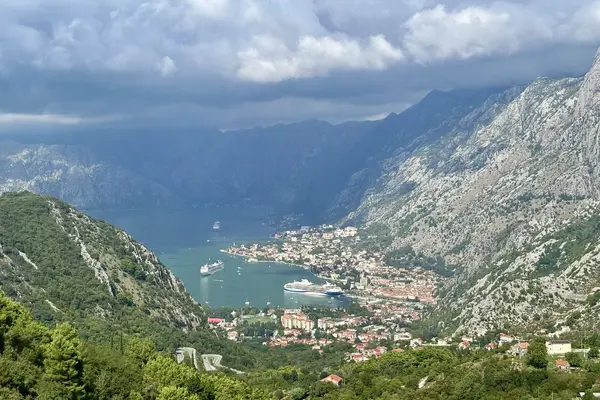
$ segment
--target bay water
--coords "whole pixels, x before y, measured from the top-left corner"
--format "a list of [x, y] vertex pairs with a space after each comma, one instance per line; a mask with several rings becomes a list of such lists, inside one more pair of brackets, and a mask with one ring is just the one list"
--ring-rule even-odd
[[[301, 267], [278, 263], [249, 263], [243, 258], [228, 255], [219, 251], [235, 244], [261, 242], [268, 241], [274, 230], [263, 223], [264, 209], [239, 209], [211, 208], [209, 209], [164, 209], [142, 210], [86, 210], [90, 215], [104, 220], [128, 232], [137, 240], [155, 252], [163, 264], [172, 270], [176, 276], [182, 280], [188, 292], [202, 305], [212, 307], [241, 307], [248, 305], [262, 308], [269, 304], [273, 307], [297, 307], [301, 305], [328, 306], [336, 307], [346, 305], [347, 300], [291, 294], [283, 291], [283, 285], [291, 281], [305, 279], [315, 282], [323, 282]], [[206, 277], [201, 276], [199, 270], [201, 265], [221, 259], [224, 263], [224, 269]], [[213, 232], [212, 225], [215, 220], [221, 221], [221, 229], [217, 232]]]

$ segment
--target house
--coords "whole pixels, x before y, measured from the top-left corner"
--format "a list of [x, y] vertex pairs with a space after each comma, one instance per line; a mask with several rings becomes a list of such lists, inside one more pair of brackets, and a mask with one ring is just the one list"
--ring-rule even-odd
[[223, 319], [219, 318], [215, 318], [209, 317], [207, 320], [207, 321], [209, 324], [213, 324], [218, 325], [223, 323], [224, 321]]
[[560, 370], [563, 371], [568, 371], [570, 367], [568, 362], [565, 360], [559, 359], [555, 361], [555, 367]]
[[484, 349], [488, 351], [491, 351], [497, 348], [498, 346], [496, 342], [490, 342], [484, 346]]
[[514, 341], [515, 340], [514, 337], [504, 333], [500, 333], [499, 336], [499, 343], [501, 344], [506, 343], [510, 343]]
[[398, 333], [394, 335], [394, 341], [409, 341], [412, 339], [412, 335], [411, 334], [407, 332], [402, 332], [404, 333]]
[[510, 350], [509, 349], [509, 353], [515, 356], [523, 357], [527, 354], [529, 343], [525, 342], [521, 342], [512, 346]]
[[321, 382], [334, 384], [336, 387], [340, 387], [342, 385], [343, 381], [343, 379], [337, 375], [332, 374], [322, 379], [321, 378]]
[[464, 341], [458, 344], [458, 349], [463, 350], [465, 350], [469, 348], [470, 346], [470, 342], [466, 341]]
[[473, 338], [469, 336], [462, 336], [462, 339], [461, 337], [462, 342], [469, 342], [469, 343], [473, 342]]
[[568, 353], [572, 351], [570, 342], [566, 340], [551, 340], [546, 342], [546, 346], [548, 355], [559, 355]]

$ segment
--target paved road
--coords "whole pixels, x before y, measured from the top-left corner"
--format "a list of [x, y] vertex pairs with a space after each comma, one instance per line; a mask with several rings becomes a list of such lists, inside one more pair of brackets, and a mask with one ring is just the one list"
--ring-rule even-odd
[[198, 361], [197, 352], [195, 348], [187, 347], [181, 347], [183, 348], [178, 348], [177, 351], [179, 351], [183, 354], [186, 354], [193, 362], [194, 366], [197, 370], [201, 370], [198, 364]]
[[[215, 371], [220, 368], [228, 369], [236, 373], [241, 374], [245, 374], [245, 372], [221, 365], [222, 355], [216, 354], [204, 354], [201, 355], [203, 366], [206, 371]], [[192, 360], [192, 361], [195, 368], [199, 371], [201, 370], [198, 361], [198, 355], [196, 349], [189, 347], [182, 347], [177, 349], [176, 353], [178, 354], [178, 362], [183, 362], [185, 354]]]
[[221, 364], [222, 356], [218, 354], [204, 354], [201, 356], [203, 361], [205, 370], [208, 371], [214, 371], [219, 368], [223, 368], [228, 369], [236, 373], [241, 374], [245, 374], [245, 372], [224, 366]]
[[203, 361], [204, 367], [206, 371], [214, 371], [221, 367], [221, 362], [222, 356], [217, 354], [204, 354], [201, 356]]

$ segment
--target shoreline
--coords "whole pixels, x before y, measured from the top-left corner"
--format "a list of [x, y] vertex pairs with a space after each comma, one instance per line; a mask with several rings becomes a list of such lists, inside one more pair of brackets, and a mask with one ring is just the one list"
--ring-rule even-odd
[[[308, 271], [312, 275], [320, 279], [327, 281], [339, 282], [341, 280], [337, 280], [321, 276], [311, 271], [311, 267], [306, 265], [293, 263], [284, 261], [270, 260], [258, 260], [250, 262], [245, 261], [250, 264], [255, 263], [275, 263], [293, 266], [295, 267], [299, 267]], [[252, 256], [239, 254], [228, 251], [225, 249], [221, 249], [220, 252], [233, 256], [248, 259]]]

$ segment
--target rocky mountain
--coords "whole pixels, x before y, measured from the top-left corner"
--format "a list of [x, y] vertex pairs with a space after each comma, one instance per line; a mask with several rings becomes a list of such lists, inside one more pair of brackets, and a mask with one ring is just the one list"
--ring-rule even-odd
[[[440, 290], [441, 304], [452, 306], [438, 310], [456, 329], [477, 332], [496, 327], [523, 322], [538, 314], [537, 325], [568, 318], [595, 286], [594, 273], [587, 266], [574, 282], [564, 278], [588, 255], [587, 250], [568, 259], [555, 257], [560, 262], [540, 275], [536, 260], [552, 250], [550, 235], [587, 223], [597, 214], [600, 200], [600, 133], [600, 55], [584, 77], [558, 79], [541, 78], [526, 86], [430, 93], [421, 102], [399, 114], [393, 114], [380, 121], [336, 125], [315, 121], [230, 132], [208, 131], [109, 131], [36, 136], [13, 136], [10, 143], [5, 138], [0, 151], [0, 191], [26, 189], [58, 196], [80, 207], [183, 207], [193, 204], [261, 205], [281, 213], [302, 212], [315, 222], [345, 218], [341, 221], [366, 226], [389, 254], [406, 248], [446, 264], [441, 270], [454, 269], [454, 275]], [[506, 293], [526, 293], [532, 291], [519, 306], [506, 301]], [[590, 235], [580, 245], [587, 249], [595, 248], [595, 235]], [[543, 293], [553, 293], [551, 302]]]
[[369, 132], [372, 122], [335, 125], [318, 121], [307, 121], [302, 123], [228, 132], [206, 130], [167, 132], [158, 129], [141, 132], [132, 130], [98, 131], [38, 135], [16, 135], [0, 149], [0, 191], [25, 189], [58, 197], [80, 208], [185, 207], [194, 204], [253, 205], [263, 206], [282, 213], [297, 211], [321, 217], [331, 201], [337, 186], [316, 185], [319, 177], [342, 171], [335, 165]]
[[593, 225], [599, 209], [600, 74], [600, 52], [588, 73], [582, 78], [552, 79], [541, 78], [526, 87], [512, 88], [494, 95], [453, 124], [441, 138], [410, 153], [400, 153], [387, 158], [382, 164], [389, 167], [349, 219], [363, 223], [374, 231], [393, 238], [388, 250], [409, 246], [416, 252], [443, 257], [447, 263], [458, 266], [457, 273], [441, 290], [443, 310], [458, 330], [478, 332], [533, 320], [549, 322], [567, 318], [597, 284], [597, 264], [595, 256], [599, 233], [593, 229], [580, 238], [581, 226]]
[[445, 92], [434, 91], [413, 107], [400, 114], [392, 114], [382, 121], [345, 123], [336, 125], [318, 121], [226, 132], [207, 130], [168, 132], [157, 128], [141, 131], [129, 129], [91, 129], [85, 133], [79, 132], [8, 135], [0, 144], [0, 191], [25, 190], [56, 196], [78, 207], [86, 209], [95, 208], [185, 207], [194, 204], [257, 205], [268, 208], [279, 214], [300, 213], [314, 223], [343, 217], [359, 205], [366, 191], [374, 185], [387, 167], [383, 160], [397, 153], [407, 154], [447, 133], [455, 121], [463, 117], [486, 100], [496, 89]]
[[179, 200], [172, 192], [160, 184], [148, 179], [125, 168], [109, 158], [102, 158], [88, 146], [76, 145], [27, 143], [5, 140], [0, 144], [0, 192], [17, 191], [25, 190], [55, 196], [80, 206], [97, 208], [112, 207], [136, 207], [152, 199], [151, 203], [156, 206], [176, 205]]
[[9, 193], [0, 196], [0, 289], [13, 298], [27, 305], [39, 319], [49, 322], [66, 320], [75, 322], [91, 338], [99, 331], [106, 331], [106, 325], [127, 326], [129, 331], [152, 335], [160, 327], [170, 327], [189, 332], [200, 327], [203, 321], [203, 310], [186, 291], [181, 281], [162, 265], [155, 255], [124, 232], [106, 223], [86, 216], [60, 200], [25, 192], [17, 194]]

